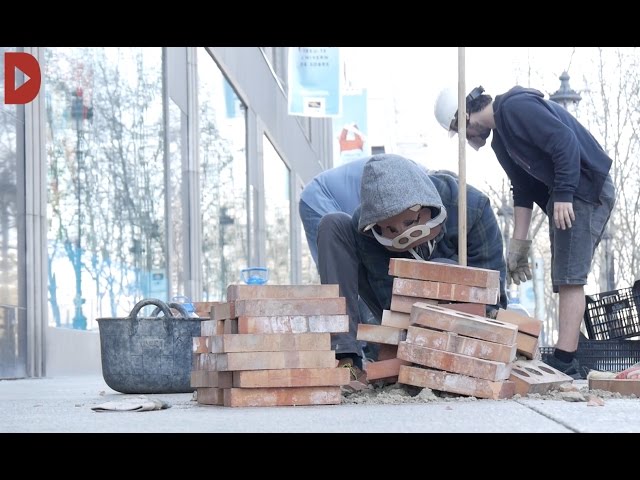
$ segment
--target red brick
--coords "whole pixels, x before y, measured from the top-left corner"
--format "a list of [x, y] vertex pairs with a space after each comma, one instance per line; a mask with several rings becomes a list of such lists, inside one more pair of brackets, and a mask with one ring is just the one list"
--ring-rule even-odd
[[221, 335], [212, 337], [209, 345], [211, 353], [248, 352], [268, 352], [301, 350], [306, 351], [314, 351], [318, 350], [323, 351], [331, 350], [331, 339], [329, 333], [288, 333], [284, 334], [241, 334]]
[[367, 375], [367, 380], [371, 381], [372, 380], [384, 379], [399, 376], [400, 365], [410, 365], [410, 362], [396, 358], [385, 360], [381, 360], [374, 362], [370, 362], [366, 363], [365, 368]]
[[359, 324], [357, 330], [357, 340], [376, 343], [397, 345], [399, 341], [404, 340], [405, 330], [394, 327], [391, 327], [379, 325]]
[[232, 372], [224, 372], [200, 370], [195, 370], [191, 372], [191, 378], [190, 383], [191, 387], [198, 388], [202, 387], [231, 388], [233, 379]]
[[411, 326], [408, 330], [406, 341], [409, 343], [429, 348], [446, 351], [483, 359], [506, 363], [512, 362], [516, 356], [516, 344], [510, 345], [506, 345], [468, 337], [461, 336], [454, 333], [434, 330], [419, 326]]
[[239, 316], [260, 316], [315, 315], [342, 315], [347, 314], [346, 307], [346, 299], [343, 297], [335, 298], [297, 298], [236, 300], [236, 314]]
[[517, 352], [522, 355], [529, 359], [534, 359], [539, 349], [539, 337], [535, 337], [518, 331], [516, 340], [517, 348]]
[[398, 381], [400, 383], [441, 391], [487, 399], [504, 399], [511, 398], [515, 392], [515, 386], [514, 382], [506, 380], [500, 381], [491, 381], [453, 373], [411, 366], [401, 366]]
[[242, 334], [257, 333], [304, 333], [308, 332], [323, 333], [340, 333], [349, 331], [349, 317], [346, 315], [300, 315], [278, 316], [249, 317], [245, 316], [238, 317], [238, 333]]
[[207, 405], [218, 405], [222, 406], [224, 403], [224, 389], [220, 388], [197, 388], [197, 403]]
[[413, 345], [406, 342], [400, 342], [398, 349], [398, 358], [414, 363], [428, 367], [478, 378], [495, 381], [508, 379], [511, 371], [511, 364], [480, 359], [454, 353]]
[[498, 303], [499, 293], [499, 288], [490, 288], [476, 287], [439, 282], [435, 282], [401, 278], [394, 278], [392, 293], [398, 295], [442, 300], [472, 303], [479, 303], [491, 305]]
[[515, 343], [518, 331], [516, 326], [491, 319], [459, 312], [433, 305], [417, 303], [412, 307], [411, 318], [412, 323], [438, 330], [449, 331], [461, 335], [511, 346]]
[[280, 406], [313, 405], [340, 404], [342, 399], [340, 387], [293, 387], [289, 388], [238, 388], [226, 389], [224, 392], [224, 405], [228, 407], [253, 407]]
[[206, 337], [224, 333], [224, 321], [220, 320], [205, 320], [201, 322], [201, 336]]
[[420, 298], [392, 294], [392, 298], [390, 308], [391, 311], [406, 313], [410, 313], [412, 308], [413, 304], [419, 301], [423, 303], [436, 305], [438, 301], [434, 299]]
[[339, 287], [337, 284], [317, 285], [248, 285], [232, 284], [227, 287], [227, 301], [233, 301], [242, 299], [246, 299], [307, 298], [330, 298], [339, 297]]
[[330, 368], [335, 367], [335, 353], [332, 349], [328, 351], [295, 351], [273, 352], [239, 352], [219, 354], [200, 354], [200, 356], [215, 356], [215, 368], [212, 370], [225, 371], [248, 370], [259, 370], [293, 368]]
[[410, 314], [391, 310], [383, 310], [382, 318], [381, 323], [383, 326], [387, 326], [405, 329], [407, 329], [410, 324]]
[[395, 358], [397, 358], [397, 349], [398, 349], [397, 345], [383, 344], [378, 345], [378, 360], [380, 361]]
[[393, 276], [420, 280], [424, 280], [488, 288], [499, 288], [500, 277], [499, 276], [499, 271], [449, 264], [434, 262], [428, 262], [410, 259], [391, 258], [389, 266], [389, 274]]
[[457, 303], [439, 303], [438, 305], [441, 307], [448, 308], [457, 311], [483, 317], [486, 317], [486, 305], [477, 303], [465, 303], [459, 302]]
[[496, 319], [503, 322], [514, 324], [518, 326], [519, 331], [535, 337], [539, 337], [541, 333], [543, 325], [542, 321], [535, 318], [523, 315], [509, 310], [499, 309], [497, 314]]
[[239, 371], [233, 372], [233, 387], [240, 388], [265, 388], [331, 386], [336, 386], [347, 385], [350, 381], [350, 371], [346, 368], [334, 368], [310, 369], [304, 368], [298, 369], [261, 370], [251, 371]]
[[535, 393], [542, 394], [564, 383], [573, 382], [573, 379], [569, 376], [538, 360], [518, 360], [513, 363], [511, 374], [509, 379], [515, 383], [516, 387], [516, 393], [522, 395], [526, 395], [530, 393]]
[[602, 390], [621, 394], [627, 396], [635, 395], [636, 397], [640, 397], [640, 380], [636, 379], [605, 379], [589, 378], [588, 383], [588, 388], [591, 390]]

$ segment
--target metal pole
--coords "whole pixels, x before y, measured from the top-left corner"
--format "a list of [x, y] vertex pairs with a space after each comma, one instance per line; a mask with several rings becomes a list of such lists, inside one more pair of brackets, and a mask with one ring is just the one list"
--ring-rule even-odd
[[466, 192], [466, 99], [465, 76], [465, 47], [458, 47], [458, 130], [459, 152], [459, 191], [458, 220], [459, 232], [458, 249], [459, 265], [467, 266], [467, 226], [466, 205], [467, 201]]

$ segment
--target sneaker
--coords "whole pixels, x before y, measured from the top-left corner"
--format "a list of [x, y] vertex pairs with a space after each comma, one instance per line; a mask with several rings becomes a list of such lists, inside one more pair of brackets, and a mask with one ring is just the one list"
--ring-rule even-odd
[[574, 379], [586, 379], [589, 369], [585, 367], [580, 366], [579, 362], [575, 356], [571, 362], [563, 362], [558, 359], [552, 354], [547, 356], [545, 363], [557, 370], [569, 376]]

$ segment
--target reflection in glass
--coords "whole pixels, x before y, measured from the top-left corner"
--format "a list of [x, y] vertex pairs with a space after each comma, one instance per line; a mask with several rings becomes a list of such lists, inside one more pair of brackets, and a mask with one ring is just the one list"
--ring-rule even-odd
[[185, 292], [184, 259], [184, 236], [185, 228], [183, 214], [183, 187], [186, 183], [182, 176], [183, 149], [187, 136], [187, 117], [173, 101], [169, 99], [169, 130], [168, 134], [169, 164], [170, 203], [171, 255], [171, 276], [169, 284], [173, 287], [173, 293]]
[[145, 297], [166, 298], [164, 223], [163, 129], [161, 48], [111, 47], [46, 48], [42, 86], [46, 94], [46, 110], [48, 173], [48, 246], [50, 323], [57, 326], [96, 329], [95, 317], [125, 317], [137, 301]]
[[291, 201], [290, 178], [290, 172], [280, 156], [267, 137], [263, 135], [263, 144], [264, 166], [266, 241], [266, 261], [270, 274], [269, 284], [291, 284], [291, 229], [290, 206]]
[[200, 186], [202, 223], [203, 301], [217, 301], [226, 299], [227, 284], [240, 282], [240, 271], [248, 265], [248, 230], [246, 134], [246, 109], [231, 86], [205, 48], [198, 48], [198, 88], [200, 143]]
[[26, 353], [27, 339], [25, 309], [25, 265], [24, 224], [24, 210], [24, 149], [18, 149], [19, 142], [23, 142], [24, 122], [18, 118], [18, 106], [4, 104], [4, 90], [5, 74], [2, 60], [6, 51], [16, 51], [15, 47], [0, 47], [0, 378], [17, 378], [26, 376]]

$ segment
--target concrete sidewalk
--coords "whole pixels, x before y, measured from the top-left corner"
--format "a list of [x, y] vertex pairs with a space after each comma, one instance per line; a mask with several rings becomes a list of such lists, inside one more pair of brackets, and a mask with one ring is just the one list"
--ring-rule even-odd
[[[587, 406], [587, 402], [526, 398], [493, 401], [463, 398], [404, 404], [350, 404], [319, 406], [234, 408], [198, 405], [189, 394], [148, 395], [168, 402], [172, 405], [169, 409], [144, 412], [95, 412], [90, 408], [101, 403], [137, 396], [119, 394], [108, 387], [100, 376], [79, 376], [42, 379], [0, 380], [0, 432], [64, 432], [87, 433], [118, 432], [137, 433], [188, 432], [197, 433], [218, 432], [257, 433], [368, 433], [372, 432], [473, 433], [640, 432], [640, 399], [605, 399], [605, 406]], [[576, 385], [586, 387], [585, 380]]]

